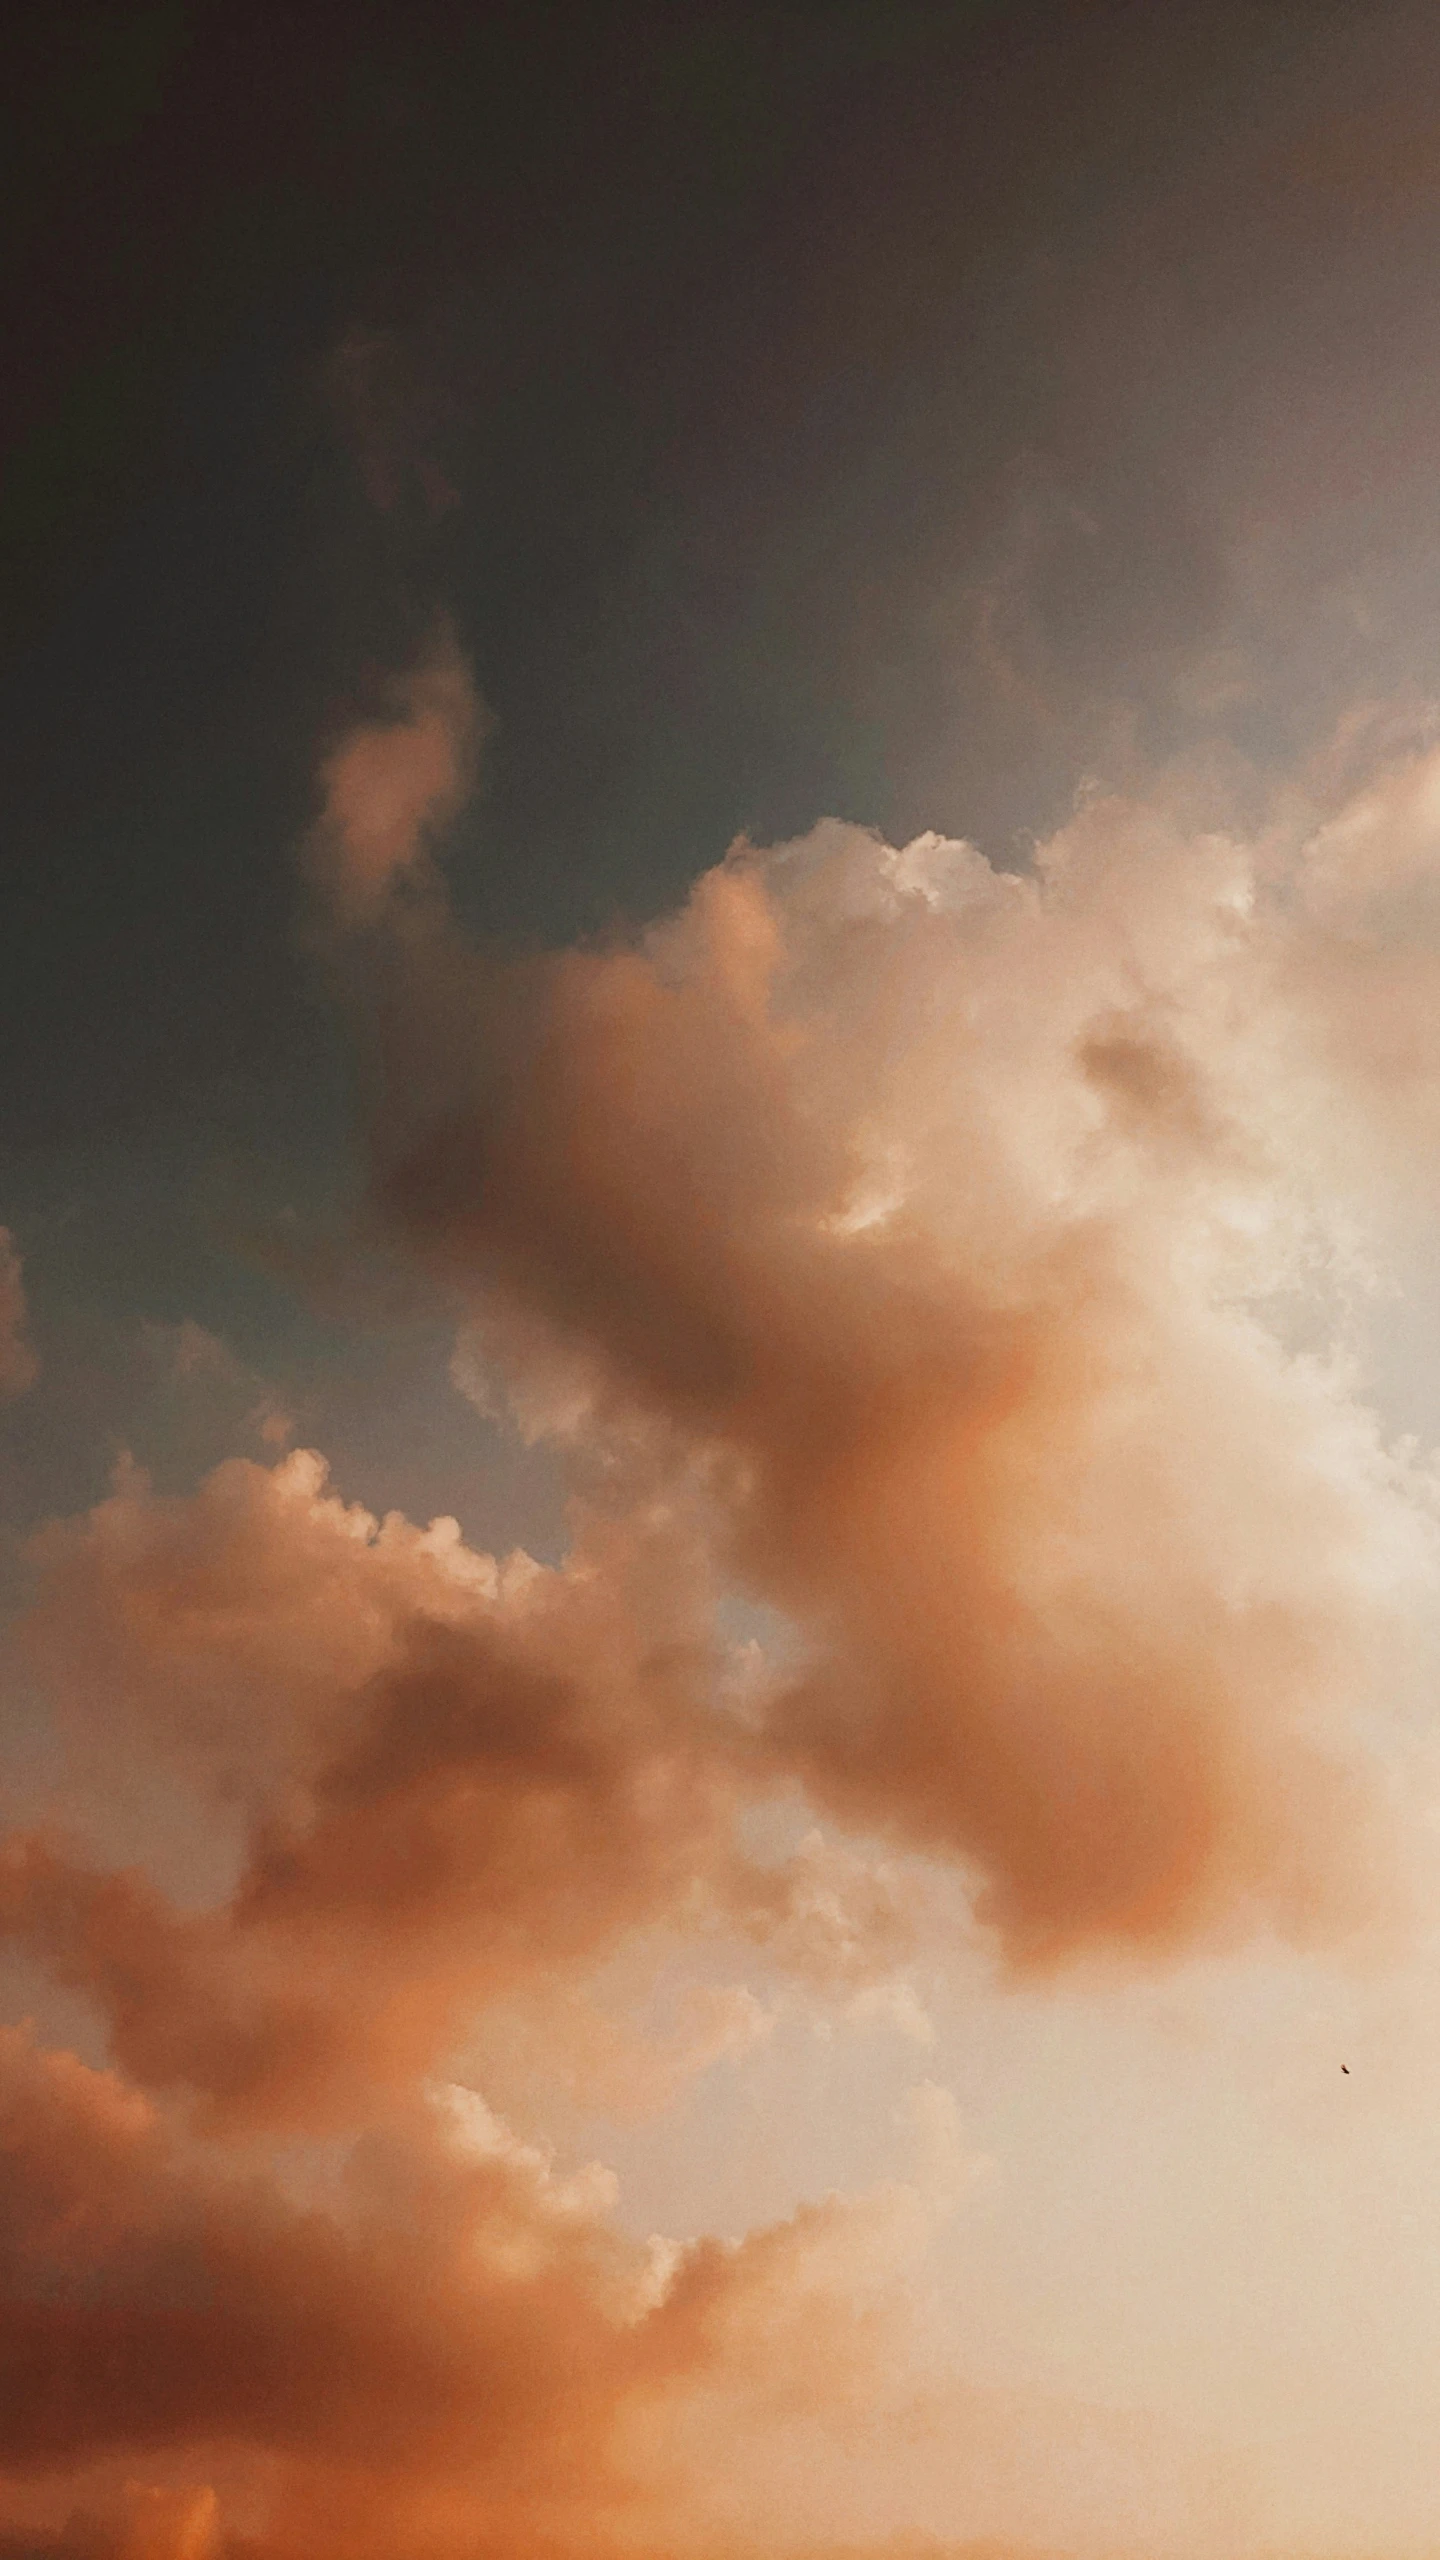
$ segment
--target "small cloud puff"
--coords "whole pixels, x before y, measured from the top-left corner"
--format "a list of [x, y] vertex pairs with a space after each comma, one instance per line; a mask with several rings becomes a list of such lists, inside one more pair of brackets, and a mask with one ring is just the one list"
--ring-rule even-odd
[[482, 723], [481, 709], [468, 670], [450, 635], [442, 630], [425, 661], [391, 688], [392, 717], [350, 731], [320, 767], [324, 806], [308, 847], [311, 875], [341, 924], [352, 927], [375, 921], [396, 884], [421, 874], [437, 835], [456, 815], [470, 792]]
[[29, 1341], [26, 1328], [27, 1312], [21, 1261], [9, 1229], [0, 1226], [0, 1399], [21, 1395], [34, 1384], [39, 1374], [39, 1361]]

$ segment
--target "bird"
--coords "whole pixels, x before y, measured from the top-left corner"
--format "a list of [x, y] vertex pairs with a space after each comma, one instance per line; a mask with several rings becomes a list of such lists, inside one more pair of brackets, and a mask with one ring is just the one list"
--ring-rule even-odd
[[1343, 2073], [1347, 2076], [1349, 2076], [1349, 2066], [1343, 2063], [1340, 2066]]

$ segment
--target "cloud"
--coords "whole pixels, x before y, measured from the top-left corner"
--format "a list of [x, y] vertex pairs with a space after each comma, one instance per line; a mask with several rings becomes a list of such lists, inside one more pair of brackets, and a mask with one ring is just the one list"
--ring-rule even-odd
[[311, 877], [343, 922], [353, 927], [374, 920], [399, 882], [422, 880], [431, 843], [463, 806], [471, 784], [481, 725], [480, 706], [468, 670], [448, 632], [440, 632], [427, 659], [389, 689], [388, 717], [352, 730], [321, 764], [322, 811], [308, 848]]
[[212, 2487], [167, 2489], [131, 2482], [108, 2503], [108, 2513], [101, 2515], [74, 2509], [62, 2529], [41, 2527], [14, 2533], [0, 2532], [0, 2553], [4, 2560], [215, 2560], [222, 2544], [217, 2498]]
[[8, 1228], [0, 1227], [0, 1399], [23, 1394], [33, 1385], [39, 1373], [39, 1362], [26, 1336], [26, 1306], [21, 1261]]
[[1380, 831], [1409, 885], [1359, 928], [1334, 922], [1332, 823], [1300, 843], [1186, 837], [1158, 811], [1092, 798], [1022, 877], [995, 871], [969, 846], [928, 837], [901, 851], [840, 825], [768, 854], [739, 846], [674, 915], [631, 940], [495, 966], [448, 944], [406, 950], [386, 982], [376, 1196], [384, 1215], [465, 1310], [465, 1372], [491, 1399], [507, 1379], [525, 1432], [696, 1493], [721, 1574], [787, 1615], [810, 1650], [800, 1675], [772, 1686], [755, 1751], [845, 1822], [963, 1862], [1016, 1960], [1273, 1924], [1302, 1935], [1363, 1917], [1380, 1806], [1360, 1728], [1434, 1659], [1436, 1526], [1429, 1480], [1389, 1448], [1341, 1358], [1355, 1294], [1385, 1246], [1376, 1150], [1422, 1187], [1436, 1080], [1433, 946], [1414, 932], [1407, 810], [1432, 766], [1386, 781]]
[[904, 2185], [811, 2207], [736, 2244], [644, 2245], [615, 2231], [603, 2175], [564, 2176], [463, 2088], [418, 2100], [298, 2188], [192, 2150], [124, 2083], [5, 2030], [0, 2047], [0, 2469], [14, 2479], [80, 2476], [99, 2461], [164, 2454], [171, 2471], [133, 2494], [124, 2550], [189, 2560], [214, 2542], [215, 2503], [181, 2485], [186, 2462], [213, 2460], [230, 2483], [264, 2488], [267, 2551], [351, 2554], [466, 2548], [604, 2549], [616, 2524], [662, 2532], [674, 2485], [658, 2450], [695, 2393], [780, 2398], [799, 2415], [832, 2412], [875, 2388], [890, 2282], [929, 2228], [923, 2192]]
[[[32, 1832], [0, 1844], [0, 1929], [101, 2006], [117, 2058], [143, 2087], [198, 2092], [217, 2121], [346, 2121], [396, 2082], [432, 2067], [479, 2005], [580, 1976], [631, 1934], [660, 1922], [738, 1933], [815, 1988], [862, 1987], [891, 1973], [910, 1950], [904, 1882], [813, 1839], [779, 1862], [753, 1860], [740, 1845], [737, 1815], [759, 1780], [724, 1694], [708, 1562], [686, 1522], [666, 1508], [577, 1516], [576, 1544], [561, 1568], [476, 1554], [446, 1520], [420, 1532], [395, 1514], [382, 1523], [331, 1493], [316, 1455], [298, 1451], [272, 1469], [229, 1461], [191, 1497], [160, 1497], [133, 1473], [95, 1511], [36, 1540], [37, 1596], [23, 1628], [28, 1657], [102, 1803], [107, 1769], [186, 1783], [192, 1810], [217, 1840], [214, 1887], [201, 1908], [179, 1908], [140, 1870], [113, 1869], [80, 1841]], [[752, 2016], [721, 2011], [695, 2025], [664, 2069], [699, 2068], [756, 2028]]]
[[[985, 2413], [920, 2352], [932, 2245], [984, 2176], [948, 2087], [923, 2079], [900, 2106], [912, 2174], [805, 2204], [733, 2241], [626, 2235], [606, 2168], [556, 2157], [536, 2127], [547, 2086], [635, 2118], [768, 2040], [799, 1997], [940, 2051], [910, 1965], [957, 1883], [1013, 1968], [1279, 1930], [1303, 1939], [1385, 1917], [1372, 1875], [1405, 1864], [1401, 1785], [1434, 1779], [1403, 1725], [1434, 1685], [1440, 1509], [1421, 1453], [1388, 1438], [1364, 1386], [1366, 1316], [1428, 1218], [1440, 1094], [1434, 830], [1440, 759], [1410, 755], [1242, 843], [1094, 795], [1021, 877], [935, 836], [898, 849], [838, 824], [770, 852], [738, 845], [673, 916], [626, 938], [506, 962], [472, 952], [449, 917], [431, 856], [469, 781], [475, 696], [448, 642], [328, 761], [311, 873], [374, 1052], [374, 1215], [453, 1306], [464, 1390], [556, 1450], [571, 1488], [569, 1550], [550, 1565], [345, 1502], [316, 1452], [226, 1464], [181, 1496], [124, 1467], [105, 1501], [36, 1537], [22, 1651], [68, 1755], [54, 1820], [0, 1837], [0, 1938], [86, 2006], [112, 2067], [0, 2039], [0, 2478], [49, 2505], [36, 2547], [119, 2560], [596, 2560], [761, 2548], [776, 2514], [792, 2546], [896, 2509], [879, 2437], [932, 2448], [958, 2424], [999, 2513], [1057, 2513], [1069, 2490], [1005, 2508], [1004, 2481], [1035, 2470], [1037, 2397]], [[1089, 2516], [1129, 2479], [1163, 2519], [1211, 2510], [1107, 2414], [1070, 2410], [1045, 2457]], [[186, 1889], [123, 1841], [122, 1770], [187, 1846]], [[176, 1375], [236, 1379], [224, 1347], [192, 1325], [173, 1337]]]

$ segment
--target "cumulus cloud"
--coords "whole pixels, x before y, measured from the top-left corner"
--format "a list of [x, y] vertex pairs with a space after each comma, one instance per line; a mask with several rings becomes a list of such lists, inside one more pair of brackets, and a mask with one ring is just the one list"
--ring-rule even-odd
[[[0, 1853], [0, 1927], [105, 2011], [118, 2058], [143, 2086], [198, 2092], [224, 2120], [342, 2120], [376, 2090], [429, 2066], [477, 2005], [588, 1967], [632, 1932], [665, 1919], [737, 1932], [814, 1986], [862, 1986], [897, 1969], [910, 1943], [905, 1885], [860, 1857], [807, 1841], [791, 1857], [761, 1863], [743, 1852], [735, 1820], [758, 1776], [726, 1711], [708, 1561], [667, 1507], [578, 1520], [575, 1548], [559, 1569], [472, 1552], [449, 1520], [419, 1531], [395, 1514], [382, 1523], [328, 1491], [321, 1461], [300, 1451], [271, 1469], [233, 1460], [188, 1498], [159, 1496], [132, 1474], [95, 1511], [36, 1540], [39, 1593], [24, 1630], [30, 1661], [68, 1730], [76, 1762], [102, 1781], [108, 1760], [186, 1777], [196, 1804], [231, 1818], [230, 1848], [204, 1908], [178, 1909], [143, 1872], [114, 1872], [63, 1836], [13, 1835]], [[694, 2024], [667, 2069], [735, 2049], [757, 2022], [721, 2009]]]
[[1423, 1192], [1436, 1078], [1429, 762], [1420, 761], [1295, 842], [1187, 838], [1156, 812], [1094, 798], [1022, 877], [996, 871], [967, 845], [928, 838], [900, 851], [840, 825], [768, 854], [740, 845], [674, 916], [627, 942], [492, 967], [448, 945], [407, 952], [388, 985], [376, 1196], [391, 1222], [465, 1308], [465, 1376], [491, 1400], [507, 1380], [524, 1431], [697, 1490], [719, 1568], [802, 1630], [809, 1659], [768, 1698], [756, 1749], [845, 1821], [963, 1861], [1016, 1959], [1272, 1923], [1300, 1933], [1359, 1917], [1376, 1813], [1356, 1736], [1367, 1717], [1417, 1690], [1434, 1632], [1435, 1516], [1429, 1478], [1388, 1445], [1342, 1359], [1352, 1307], [1388, 1248], [1374, 1175], [1377, 1148]]
[[[106, 2071], [12, 2033], [0, 2048], [0, 2473], [55, 2494], [47, 2547], [146, 2560], [445, 2560], [458, 2549], [566, 2560], [742, 2544], [733, 2473], [811, 2532], [789, 2489], [806, 2429], [942, 2408], [914, 2382], [901, 2312], [935, 2235], [983, 2177], [947, 2088], [923, 2079], [901, 2107], [914, 2174], [723, 2241], [625, 2237], [607, 2170], [559, 2161], [509, 2098], [549, 2079], [632, 2118], [766, 2042], [798, 1998], [936, 2047], [909, 1966], [947, 1895], [1014, 1967], [1281, 1929], [1301, 1938], [1377, 1920], [1373, 1874], [1399, 1861], [1406, 1722], [1440, 1661], [1440, 1512], [1422, 1452], [1389, 1438], [1365, 1387], [1366, 1312], [1403, 1276], [1440, 1136], [1440, 757], [1414, 754], [1241, 843], [1096, 795], [1020, 876], [934, 836], [900, 849], [838, 824], [770, 852], [738, 845], [674, 915], [628, 938], [504, 963], [472, 952], [448, 915], [433, 852], [468, 788], [478, 715], [448, 641], [328, 761], [309, 865], [376, 1053], [374, 1212], [456, 1311], [456, 1382], [570, 1470], [570, 1548], [548, 1565], [345, 1502], [316, 1453], [224, 1465], [183, 1496], [122, 1468], [107, 1499], [35, 1539], [23, 1655], [69, 1753], [56, 1819], [0, 1838], [0, 1937], [82, 2001], [109, 2046]], [[106, 1828], [107, 1772], [167, 1787], [212, 1862], [182, 1893]], [[707, 1976], [645, 2012], [677, 1945], [706, 1948]], [[173, 1343], [180, 1375], [219, 1374], [224, 1350], [192, 1326]], [[604, 1969], [628, 1969], [629, 2007], [606, 2009]]]
[[20, 1258], [9, 1230], [0, 1226], [0, 1399], [23, 1394], [35, 1381], [39, 1373], [39, 1362], [28, 1340], [26, 1330], [26, 1303]]
[[[56, 2477], [163, 2448], [174, 2466], [199, 2458], [264, 2487], [268, 2550], [356, 2554], [464, 2547], [591, 2550], [625, 2517], [654, 2526], [657, 2500], [674, 2492], [656, 2449], [695, 2393], [782, 2396], [798, 2414], [833, 2411], [876, 2384], [889, 2280], [931, 2225], [925, 2182], [816, 2206], [734, 2244], [641, 2245], [614, 2230], [603, 2175], [564, 2175], [464, 2089], [437, 2090], [298, 2185], [195, 2152], [127, 2085], [7, 2030], [0, 2043], [0, 2467], [19, 2479]], [[180, 2559], [214, 2542], [214, 2502], [171, 2476], [132, 2512], [123, 2549]]]

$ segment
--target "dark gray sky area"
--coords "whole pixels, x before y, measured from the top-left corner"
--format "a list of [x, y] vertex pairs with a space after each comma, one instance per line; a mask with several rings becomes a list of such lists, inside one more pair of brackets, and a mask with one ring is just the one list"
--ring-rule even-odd
[[[7, 37], [0, 1070], [0, 1204], [24, 1252], [42, 1325], [206, 1322], [259, 1363], [340, 1341], [343, 1323], [274, 1278], [275, 1221], [321, 1222], [346, 1184], [350, 1069], [297, 926], [295, 847], [312, 813], [316, 753], [448, 613], [492, 717], [479, 794], [456, 836], [454, 890], [477, 931], [557, 940], [666, 907], [740, 830], [775, 840], [833, 812], [903, 836], [936, 825], [1016, 862], [1084, 781], [1197, 757], [1230, 790], [1312, 753], [1356, 696], [1427, 691], [1435, 652], [1440, 493], [1430, 459], [1439, 371], [1433, 285], [1440, 242], [1440, 43], [1427, 10], [862, 4], [821, 6], [38, 10]], [[61, 1440], [33, 1407], [27, 1470]]]

